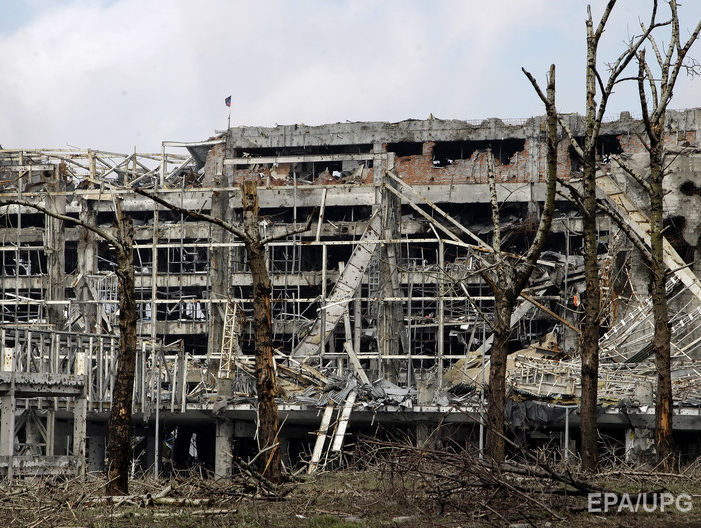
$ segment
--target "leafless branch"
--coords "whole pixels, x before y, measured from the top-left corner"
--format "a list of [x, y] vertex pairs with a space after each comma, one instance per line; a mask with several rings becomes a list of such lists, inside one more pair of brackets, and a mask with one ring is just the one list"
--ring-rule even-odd
[[169, 202], [157, 195], [144, 190], [145, 189], [134, 187], [133, 191], [162, 205], [173, 211], [180, 213], [194, 219], [206, 221], [219, 226], [235, 235], [245, 241], [250, 239], [243, 229], [213, 216], [203, 213], [183, 208]]
[[[585, 210], [584, 204], [583, 197], [579, 190], [575, 186], [559, 177], [558, 180], [558, 184], [565, 188], [571, 193], [569, 198], [581, 212]], [[557, 193], [564, 197], [567, 197], [561, 193]]]
[[118, 249], [122, 246], [121, 242], [113, 235], [107, 231], [85, 222], [79, 219], [55, 212], [35, 203], [28, 201], [11, 199], [9, 200], [2, 200], [0, 203], [0, 207], [11, 205], [25, 206], [36, 210], [54, 218], [70, 223], [74, 225], [80, 226], [93, 232]]
[[650, 251], [644, 242], [630, 226], [629, 222], [624, 219], [618, 212], [603, 201], [597, 201], [597, 207], [609, 217], [626, 235], [640, 252], [646, 261], [650, 262], [652, 258]]
[[631, 167], [618, 155], [612, 155], [611, 158], [616, 164], [628, 174], [637, 182], [648, 192], [650, 192], [650, 186], [647, 180], [640, 174]]
[[261, 240], [261, 244], [266, 244], [273, 241], [283, 239], [290, 236], [303, 233], [309, 230], [311, 225], [314, 218], [317, 214], [319, 209], [315, 208], [309, 216], [305, 224], [300, 227], [290, 230], [280, 234], [266, 237]]

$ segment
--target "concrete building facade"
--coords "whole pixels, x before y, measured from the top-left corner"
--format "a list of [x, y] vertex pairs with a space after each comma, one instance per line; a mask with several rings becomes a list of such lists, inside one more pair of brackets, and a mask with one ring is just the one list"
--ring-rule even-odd
[[[205, 212], [232, 223], [241, 221], [240, 181], [257, 180], [262, 236], [278, 234], [302, 225], [315, 209], [318, 216], [307, 232], [268, 244], [268, 264], [273, 283], [273, 326], [287, 454], [292, 462], [314, 443], [308, 434], [336, 415], [331, 452], [339, 452], [346, 431], [380, 426], [407, 428], [421, 440], [438, 420], [464, 425], [463, 438], [474, 439], [484, 405], [481, 390], [488, 378], [492, 294], [479, 273], [475, 252], [488, 249], [492, 234], [486, 161], [488, 151], [495, 157], [504, 249], [517, 254], [524, 251], [537, 225], [544, 195], [546, 146], [543, 117], [514, 121], [409, 120], [398, 123], [342, 123], [318, 126], [237, 127], [202, 142], [164, 142], [161, 153], [124, 155], [100, 151], [7, 149], [0, 151], [0, 199], [23, 199], [110, 230], [116, 197], [134, 221], [139, 339], [134, 404], [138, 467], [183, 467], [196, 460], [225, 475], [229, 450], [247, 451], [255, 442], [255, 399], [252, 372], [252, 287], [242, 242], [218, 226], [189, 219], [132, 192], [141, 187], [181, 207]], [[82, 393], [61, 393], [57, 387], [71, 381], [58, 377], [53, 392], [8, 394], [2, 408], [4, 429], [10, 413], [22, 426], [1, 438], [3, 462], [10, 470], [28, 457], [65, 455], [64, 467], [87, 454], [89, 469], [101, 469], [118, 338], [115, 259], [109, 245], [91, 232], [26, 207], [5, 206], [1, 226], [0, 324], [6, 372], [77, 377]], [[577, 421], [579, 323], [583, 290], [581, 218], [575, 207], [561, 196], [545, 252], [513, 320], [509, 378], [514, 397], [508, 420], [532, 439], [534, 430], [561, 444], [566, 457]], [[606, 332], [602, 337], [602, 425], [618, 431], [630, 454], [650, 452], [643, 431], [652, 424], [651, 316], [645, 266], [626, 238], [603, 213], [599, 223], [603, 315]], [[701, 108], [668, 113], [666, 136], [670, 166], [666, 204], [672, 275], [669, 282], [679, 434], [697, 429], [701, 391], [697, 359], [701, 343], [698, 323], [701, 226]], [[644, 233], [645, 195], [614, 162], [616, 155], [645, 171], [646, 152], [638, 137], [642, 123], [626, 113], [603, 125], [599, 145], [601, 199], [617, 208]], [[559, 177], [576, 185], [581, 165], [563, 136], [559, 148]], [[563, 117], [576, 137], [583, 133], [583, 119], [576, 114]], [[521, 399], [548, 408], [547, 419], [538, 421]], [[87, 430], [72, 429], [74, 408], [86, 415]], [[621, 418], [621, 406], [640, 419], [632, 425]], [[695, 456], [699, 445], [684, 441], [685, 454]]]

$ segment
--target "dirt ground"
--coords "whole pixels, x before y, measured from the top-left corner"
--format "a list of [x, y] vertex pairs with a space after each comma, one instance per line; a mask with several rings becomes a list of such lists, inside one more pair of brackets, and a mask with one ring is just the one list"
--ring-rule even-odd
[[442, 527], [509, 526], [523, 528], [528, 526], [573, 528], [590, 526], [640, 527], [701, 526], [701, 481], [694, 476], [670, 477], [654, 476], [643, 482], [626, 476], [604, 478], [608, 489], [637, 494], [641, 490], [666, 490], [674, 496], [684, 493], [689, 495], [692, 508], [684, 513], [673, 505], [662, 512], [629, 512], [588, 513], [586, 496], [558, 495], [549, 491], [524, 493], [521, 486], [463, 489], [449, 497], [446, 490], [431, 489], [431, 485], [409, 472], [388, 474], [384, 471], [369, 469], [362, 471], [335, 471], [302, 478], [285, 486], [288, 493], [282, 501], [256, 497], [256, 490], [228, 480], [218, 481], [193, 477], [159, 481], [149, 480], [132, 481], [131, 489], [133, 496], [119, 505], [102, 496], [103, 479], [21, 481], [0, 486], [0, 521], [4, 527], [123, 527], [138, 526], [161, 527], [288, 527], [315, 528], [386, 527]]

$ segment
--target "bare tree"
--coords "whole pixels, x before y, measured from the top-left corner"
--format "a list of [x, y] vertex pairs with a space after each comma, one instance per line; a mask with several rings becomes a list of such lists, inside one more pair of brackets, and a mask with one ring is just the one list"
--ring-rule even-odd
[[[690, 73], [699, 73], [697, 64], [685, 65], [685, 57], [701, 31], [701, 19], [683, 46], [680, 37], [679, 19], [676, 0], [669, 0], [671, 15], [671, 38], [663, 55], [652, 33], [648, 33], [647, 39], [656, 59], [656, 65], [648, 62], [645, 48], [638, 52], [638, 71], [637, 82], [646, 140], [640, 138], [649, 154], [649, 174], [642, 175], [618, 157], [614, 159], [624, 171], [640, 184], [648, 195], [650, 204], [650, 287], [653, 304], [654, 334], [653, 342], [657, 375], [656, 406], [656, 452], [658, 461], [666, 471], [674, 470], [675, 464], [672, 431], [673, 415], [672, 411], [673, 401], [670, 364], [671, 348], [670, 342], [671, 334], [665, 287], [667, 269], [664, 263], [663, 233], [664, 199], [663, 181], [666, 174], [664, 135], [666, 111], [673, 96], [674, 87], [679, 74], [684, 68], [691, 68]], [[647, 28], [642, 24], [642, 28], [645, 33]]]
[[116, 228], [113, 233], [67, 215], [61, 214], [37, 204], [23, 200], [2, 200], [0, 207], [14, 205], [29, 207], [56, 219], [84, 228], [98, 235], [113, 247], [117, 256], [117, 265], [120, 341], [116, 378], [113, 387], [107, 451], [108, 455], [108, 479], [106, 490], [107, 495], [128, 495], [129, 464], [131, 457], [131, 430], [132, 400], [137, 342], [136, 331], [136, 304], [133, 259], [133, 224], [130, 217], [123, 215], [120, 198], [114, 198]]
[[491, 350], [487, 421], [487, 449], [490, 456], [497, 461], [504, 461], [504, 423], [506, 360], [508, 353], [508, 341], [511, 329], [511, 317], [515, 303], [530, 277], [544, 246], [552, 221], [556, 183], [557, 159], [557, 116], [555, 104], [555, 66], [551, 64], [547, 87], [547, 95], [543, 94], [532, 75], [523, 70], [545, 104], [547, 115], [547, 189], [544, 207], [534, 239], [525, 257], [516, 259], [502, 252], [499, 213], [493, 155], [488, 151], [488, 176], [491, 195], [491, 205], [494, 234], [492, 245], [493, 249], [491, 265], [483, 271], [482, 275], [494, 294], [495, 300], [495, 309], [493, 326], [494, 338]]
[[265, 245], [273, 241], [309, 230], [314, 214], [310, 215], [306, 223], [301, 227], [275, 236], [261, 237], [257, 188], [257, 182], [253, 180], [246, 180], [241, 183], [243, 214], [243, 226], [235, 225], [207, 214], [182, 208], [171, 203], [154, 194], [138, 188], [132, 190], [174, 211], [194, 219], [209, 222], [219, 226], [242, 240], [246, 249], [248, 261], [252, 277], [255, 338], [255, 368], [258, 405], [259, 437], [261, 451], [268, 453], [258, 459], [260, 471], [272, 482], [277, 483], [281, 480], [281, 461], [277, 435], [279, 426], [278, 409], [275, 400], [277, 392], [273, 359], [271, 309], [272, 286], [265, 259]]
[[[625, 80], [621, 77], [652, 29], [662, 24], [655, 22], [656, 12], [656, 0], [652, 9], [651, 22], [642, 34], [629, 39], [627, 47], [614, 62], [607, 65], [608, 77], [605, 84], [597, 65], [598, 46], [616, 0], [609, 0], [596, 27], [593, 22], [590, 5], [587, 9], [586, 30], [586, 107], [584, 137], [581, 145], [564, 122], [560, 123], [570, 139], [571, 145], [582, 161], [583, 169], [581, 195], [571, 186], [567, 185], [572, 201], [579, 205], [583, 218], [583, 232], [585, 272], [584, 314], [581, 338], [581, 381], [582, 389], [580, 409], [581, 421], [581, 448], [582, 468], [593, 472], [598, 465], [597, 432], [598, 366], [599, 362], [598, 345], [601, 328], [597, 225], [596, 177], [597, 169], [597, 142], [609, 99], [618, 83]], [[600, 93], [597, 103], [597, 87]]]

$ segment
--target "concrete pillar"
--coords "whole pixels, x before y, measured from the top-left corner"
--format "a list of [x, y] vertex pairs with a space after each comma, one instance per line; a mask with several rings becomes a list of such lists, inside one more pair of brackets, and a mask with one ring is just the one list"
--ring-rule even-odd
[[55, 452], [55, 435], [56, 413], [55, 409], [48, 409], [46, 416], [46, 430], [47, 434], [46, 443], [46, 456], [54, 456]]
[[15, 427], [15, 404], [13, 396], [8, 395], [0, 398], [0, 456], [10, 456], [14, 455]]
[[[229, 264], [228, 259], [229, 249], [224, 247], [211, 247], [209, 251], [210, 265], [209, 269], [210, 295], [211, 300], [225, 300], [228, 296], [228, 280]], [[212, 187], [228, 187], [231, 182], [223, 166], [223, 161], [225, 154], [224, 145], [216, 145], [210, 149], [205, 164], [205, 181], [210, 182]], [[208, 355], [218, 354], [221, 348], [225, 315], [225, 304], [220, 302], [210, 304], [208, 346]], [[211, 215], [227, 221], [231, 220], [232, 209], [229, 205], [230, 191], [220, 191], [212, 194]], [[229, 238], [230, 234], [218, 226], [210, 225], [212, 242], [219, 243], [225, 243]], [[212, 366], [219, 368], [218, 363]], [[216, 375], [216, 370], [212, 373]]]
[[[379, 305], [378, 318], [378, 347], [380, 356], [397, 356], [400, 351], [400, 339], [404, 338], [402, 344], [405, 349], [407, 345], [403, 322], [404, 315], [402, 303], [394, 301], [387, 301], [383, 300]], [[400, 286], [398, 272], [397, 251], [396, 244], [384, 244], [379, 245], [380, 258], [379, 263], [381, 292], [384, 298], [403, 296]], [[382, 239], [395, 239], [400, 238], [400, 221], [401, 215], [400, 202], [394, 194], [379, 187], [376, 193], [376, 207], [380, 208], [382, 216]], [[387, 160], [380, 160], [376, 158], [373, 162], [373, 179], [375, 183], [385, 183], [389, 185], [396, 186], [393, 182], [385, 180], [385, 171], [393, 168], [394, 162], [393, 154], [389, 154]], [[382, 373], [385, 378], [395, 384], [399, 381], [400, 364], [397, 360], [385, 359], [382, 363]], [[372, 151], [379, 154], [385, 151], [382, 144], [375, 144]]]
[[[63, 301], [65, 297], [65, 252], [64, 221], [47, 215], [45, 221], [47, 227], [45, 231], [46, 238], [45, 251], [47, 258], [47, 286], [46, 290], [47, 300], [56, 301]], [[49, 304], [46, 309], [48, 322], [58, 330], [62, 330], [65, 322], [64, 309], [64, 304]], [[46, 198], [45, 206], [47, 210], [59, 214], [65, 214], [66, 208], [66, 198], [58, 193]], [[54, 178], [50, 188], [53, 193], [65, 192], [65, 182], [61, 173], [61, 168], [57, 167], [54, 173]]]
[[219, 397], [225, 398], [229, 398], [233, 396], [234, 392], [234, 378], [227, 378], [217, 377], [217, 393]]
[[[15, 398], [12, 390], [10, 393], [0, 398], [0, 456], [10, 457], [7, 474], [8, 478], [12, 478], [12, 457], [14, 454], [15, 430]], [[14, 350], [6, 347], [3, 352], [2, 361], [2, 371], [7, 372], [12, 372], [13, 366]]]
[[434, 373], [425, 371], [416, 376], [417, 402], [418, 406], [432, 405], [437, 387], [437, 381]]
[[286, 437], [282, 437], [278, 439], [280, 446], [280, 452], [283, 463], [288, 467], [292, 466], [293, 462], [290, 456], [290, 439]]
[[636, 384], [634, 388], [634, 399], [638, 404], [639, 406], [652, 405], [654, 404], [654, 388], [652, 382], [641, 382]]
[[416, 421], [416, 448], [425, 448], [429, 449], [435, 447], [437, 439], [431, 434], [434, 433], [435, 428], [433, 423], [429, 421]]
[[34, 409], [25, 410], [25, 442], [27, 446], [27, 452], [32, 455], [39, 456], [43, 455], [41, 446], [44, 442], [41, 433], [38, 421], [41, 419]]
[[[84, 475], [86, 467], [86, 436], [87, 414], [87, 387], [83, 385], [82, 393], [80, 397], [76, 398], [74, 405], [73, 417], [74, 421], [73, 426], [73, 456], [78, 457], [78, 461], [80, 468], [80, 474]], [[85, 352], [80, 352], [76, 354], [75, 365], [75, 375], [86, 377], [86, 356]]]
[[217, 420], [216, 426], [215, 449], [215, 476], [221, 478], [230, 477], [232, 473], [233, 462], [232, 443], [234, 435], [234, 423], [231, 419], [223, 418]]
[[90, 472], [101, 472], [105, 470], [105, 450], [106, 444], [104, 435], [98, 434], [99, 435], [94, 435], [87, 438], [86, 457], [86, 469]]
[[631, 428], [626, 430], [625, 437], [625, 459], [627, 463], [639, 465], [654, 465], [656, 460], [654, 437], [654, 430], [647, 428]]
[[[82, 277], [82, 281], [76, 285], [78, 300], [81, 304], [80, 309], [84, 319], [86, 332], [98, 332], [97, 309], [97, 304], [89, 302], [95, 300], [88, 277], [97, 273], [98, 265], [97, 255], [98, 251], [95, 233], [80, 227], [81, 233], [78, 240], [78, 270]], [[89, 201], [80, 198], [80, 208], [79, 219], [88, 224], [96, 224], [97, 213], [91, 206]]]

